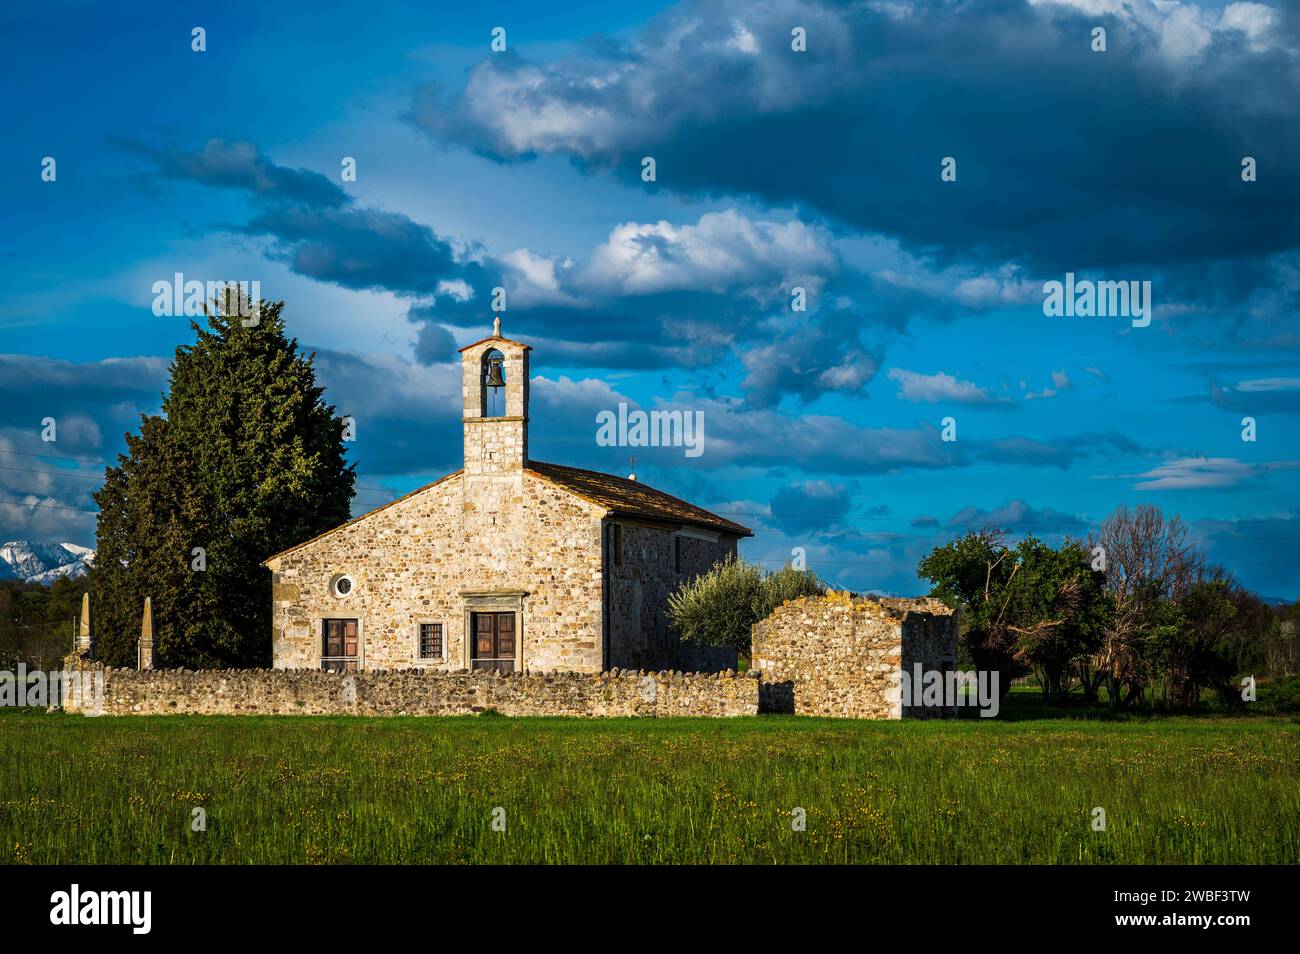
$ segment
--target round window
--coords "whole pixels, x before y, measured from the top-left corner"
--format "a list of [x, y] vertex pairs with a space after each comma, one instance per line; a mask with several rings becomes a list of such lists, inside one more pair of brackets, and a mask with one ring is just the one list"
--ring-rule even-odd
[[346, 597], [353, 591], [353, 581], [348, 575], [340, 575], [335, 578], [333, 582], [332, 587], [334, 594], [339, 597]]

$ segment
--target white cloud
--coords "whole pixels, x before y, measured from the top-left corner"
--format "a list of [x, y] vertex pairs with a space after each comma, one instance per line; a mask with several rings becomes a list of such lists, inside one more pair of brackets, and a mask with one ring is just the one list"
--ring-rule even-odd
[[473, 297], [473, 291], [470, 285], [462, 279], [454, 280], [444, 280], [439, 283], [437, 289], [438, 294], [450, 296], [458, 301], [464, 302]]
[[[1028, 392], [1024, 395], [1025, 401], [1054, 398], [1060, 391], [1072, 388], [1072, 381], [1064, 369], [1051, 371], [1052, 385], [1041, 390]], [[1022, 389], [1026, 388], [1026, 383], [1021, 380], [1020, 385]]]
[[498, 260], [510, 274], [511, 303], [525, 307], [543, 305], [577, 305], [577, 299], [563, 289], [563, 282], [574, 266], [573, 260], [563, 256], [545, 256], [527, 249], [519, 249], [499, 255]]
[[734, 31], [727, 44], [731, 48], [746, 54], [753, 55], [758, 53], [760, 48], [755, 36], [742, 24], [737, 19], [733, 24]]
[[[570, 97], [558, 97], [551, 88], [548, 74], [538, 67], [524, 65], [509, 71], [479, 68], [471, 71], [465, 92], [472, 119], [493, 130], [501, 147], [517, 154], [573, 151], [584, 154], [606, 150], [633, 125], [625, 116], [616, 116], [591, 96], [579, 102]], [[585, 77], [583, 83], [594, 91], [619, 83], [622, 79], [617, 72], [613, 75], [598, 74]]]
[[1019, 267], [1008, 263], [995, 271], [961, 279], [953, 290], [952, 295], [958, 302], [974, 307], [988, 308], [1026, 303], [1041, 298], [1040, 283], [1027, 281], [1021, 274]]
[[677, 226], [663, 220], [656, 223], [621, 223], [612, 230], [606, 242], [595, 249], [579, 281], [585, 289], [612, 294], [647, 294], [681, 289], [721, 291], [751, 282], [814, 280], [816, 274], [832, 270], [838, 265], [828, 232], [795, 219], [786, 222], [751, 220], [735, 210], [703, 214], [695, 225]]
[[1270, 40], [1277, 26], [1278, 19], [1276, 10], [1262, 3], [1248, 2], [1235, 2], [1227, 5], [1222, 12], [1219, 22], [1220, 30], [1235, 30], [1244, 33], [1250, 42], [1252, 50], [1257, 52], [1271, 45]]
[[634, 410], [638, 403], [620, 394], [603, 380], [589, 378], [576, 381], [564, 375], [554, 380], [539, 375], [533, 377], [530, 382], [531, 397], [542, 406], [563, 410], [566, 414], [573, 413], [575, 419], [594, 419], [595, 410], [616, 409], [620, 402], [627, 402]]
[[919, 403], [952, 402], [962, 404], [981, 405], [1010, 403], [1006, 398], [994, 398], [986, 389], [971, 382], [960, 380], [951, 375], [941, 372], [928, 375], [899, 368], [893, 368], [888, 371], [887, 377], [900, 383], [898, 398]]
[[1251, 52], [1260, 53], [1282, 44], [1284, 39], [1277, 31], [1279, 21], [1277, 10], [1263, 3], [1237, 2], [1227, 4], [1221, 12], [1193, 3], [1186, 3], [1179, 0], [1029, 0], [1032, 5], [1045, 8], [1067, 8], [1095, 17], [1112, 17], [1153, 37], [1157, 56], [1169, 66], [1187, 67], [1197, 62], [1206, 49], [1220, 36], [1227, 33], [1242, 33], [1248, 39]]
[[1240, 381], [1234, 389], [1241, 392], [1267, 392], [1288, 391], [1300, 389], [1300, 378], [1263, 378]]
[[1190, 60], [1199, 56], [1212, 41], [1211, 29], [1202, 21], [1200, 11], [1180, 5], [1170, 7], [1159, 29], [1159, 52], [1165, 58], [1174, 62]]
[[1133, 485], [1138, 490], [1213, 489], [1235, 486], [1255, 475], [1254, 466], [1232, 458], [1191, 457], [1171, 461], [1139, 475], [1143, 482]]

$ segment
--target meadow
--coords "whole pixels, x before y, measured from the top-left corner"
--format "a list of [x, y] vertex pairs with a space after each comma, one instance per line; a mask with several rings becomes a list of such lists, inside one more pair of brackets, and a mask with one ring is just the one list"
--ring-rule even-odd
[[[1039, 718], [1025, 701], [1003, 719], [889, 723], [772, 716], [734, 720], [516, 719], [494, 716], [412, 719], [195, 717], [91, 718], [30, 710], [0, 714], [0, 863], [1179, 863], [1293, 864], [1300, 858], [1300, 721], [1286, 717], [1203, 716]], [[1093, 830], [1095, 807], [1105, 809], [1106, 831]], [[806, 812], [806, 830], [792, 830], [797, 808]]]

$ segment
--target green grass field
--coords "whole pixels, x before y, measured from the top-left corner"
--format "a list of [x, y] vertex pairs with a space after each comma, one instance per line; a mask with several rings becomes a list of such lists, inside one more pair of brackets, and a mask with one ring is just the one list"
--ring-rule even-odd
[[[92, 718], [11, 710], [0, 717], [0, 863], [674, 862], [1053, 863], [1294, 863], [1300, 859], [1300, 721], [1257, 717], [1061, 718], [888, 723], [768, 716], [739, 720], [594, 720], [485, 717], [403, 719], [190, 717]], [[1091, 830], [1093, 807], [1106, 809], [1106, 832]], [[792, 831], [792, 808], [806, 810], [806, 831]], [[206, 811], [207, 831], [190, 830], [195, 807]], [[497, 807], [505, 809], [505, 832], [491, 827]], [[1029, 697], [1018, 711], [1033, 714]]]

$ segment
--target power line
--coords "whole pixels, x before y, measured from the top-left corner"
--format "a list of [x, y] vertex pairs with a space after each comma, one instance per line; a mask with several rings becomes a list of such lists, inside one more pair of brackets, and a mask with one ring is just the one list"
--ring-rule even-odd
[[80, 457], [69, 455], [44, 454], [29, 452], [24, 452], [6, 449], [0, 449], [0, 454], [24, 456], [57, 460], [65, 460], [89, 463], [101, 464], [107, 466], [115, 466], [104, 460], [96, 458]]
[[67, 624], [70, 620], [64, 620], [53, 622], [32, 624], [28, 625], [18, 626], [0, 623], [0, 629], [7, 630], [40, 628], [57, 627], [61, 627]]
[[55, 509], [92, 515], [98, 515], [99, 511], [95, 511], [69, 507], [57, 504], [41, 503], [27, 503], [19, 501], [4, 500], [0, 500], [0, 506], [6, 505], [31, 509], [38, 508]]
[[[0, 470], [8, 470], [62, 477], [72, 477], [82, 479], [104, 480], [100, 475], [81, 473], [68, 470], [48, 470], [20, 468], [0, 464]], [[98, 463], [107, 466], [119, 466], [105, 461], [92, 458], [69, 457], [58, 455], [49, 455], [0, 449], [0, 455], [10, 454], [57, 460], [67, 460], [88, 463]], [[399, 491], [383, 487], [363, 485], [354, 485], [354, 489], [397, 494]]]
[[[893, 565], [906, 566], [915, 568], [919, 561], [890, 559], [886, 560], [868, 561], [820, 560], [814, 557], [805, 556], [805, 561], [810, 567], [816, 565], [849, 566], [889, 566]], [[1269, 561], [1245, 562], [1233, 561], [1230, 567], [1245, 566], [1300, 566], [1300, 561], [1287, 561], [1267, 560]], [[785, 565], [789, 563], [790, 559], [762, 558], [751, 562]]]
[[50, 471], [37, 469], [23, 468], [18, 468], [4, 465], [0, 465], [0, 470], [39, 474], [45, 475], [102, 481], [104, 477], [94, 474], [88, 474], [69, 471]]

